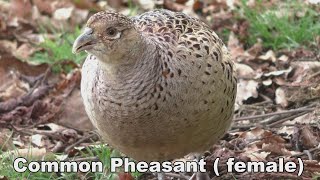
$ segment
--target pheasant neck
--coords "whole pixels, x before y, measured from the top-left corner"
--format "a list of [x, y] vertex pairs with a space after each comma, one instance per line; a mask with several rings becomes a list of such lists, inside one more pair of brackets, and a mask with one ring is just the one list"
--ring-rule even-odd
[[157, 80], [156, 76], [158, 76], [160, 71], [160, 63], [157, 57], [157, 47], [151, 42], [149, 42], [142, 40], [140, 42], [136, 43], [136, 45], [130, 49], [127, 49], [121, 53], [123, 54], [117, 57], [121, 63], [116, 63], [112, 64], [106, 63], [103, 61], [99, 61], [99, 67], [104, 74], [108, 81], [112, 82], [119, 85], [124, 84], [137, 83], [143, 81], [147, 81], [149, 82]]

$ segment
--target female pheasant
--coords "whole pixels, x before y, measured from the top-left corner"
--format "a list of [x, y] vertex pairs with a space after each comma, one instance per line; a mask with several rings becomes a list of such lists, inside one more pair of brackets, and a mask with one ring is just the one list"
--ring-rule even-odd
[[133, 17], [129, 17], [113, 12], [100, 12], [94, 15], [88, 20], [85, 31], [75, 40], [72, 52], [76, 53], [84, 50], [89, 54], [83, 66], [82, 71], [81, 91], [87, 114], [104, 139], [114, 147], [134, 159], [147, 161], [164, 160], [178, 158], [192, 152], [203, 152], [220, 139], [228, 129], [231, 124], [236, 93], [236, 80], [232, 61], [226, 47], [214, 32], [205, 24], [199, 20], [188, 16], [182, 13], [165, 10], [155, 10]]

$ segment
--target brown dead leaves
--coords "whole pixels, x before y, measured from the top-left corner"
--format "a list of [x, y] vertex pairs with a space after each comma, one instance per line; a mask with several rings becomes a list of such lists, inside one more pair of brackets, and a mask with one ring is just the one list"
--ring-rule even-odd
[[[8, 131], [12, 133], [11, 137], [16, 147], [25, 148], [24, 144], [28, 144], [33, 141], [34, 148], [47, 148], [46, 151], [63, 151], [62, 147], [56, 147], [57, 142], [64, 144], [72, 143], [80, 138], [78, 133], [82, 133], [87, 130], [92, 130], [92, 126], [89, 121], [86, 115], [79, 95], [80, 71], [76, 69], [71, 74], [55, 74], [50, 71], [51, 67], [45, 64], [36, 66], [29, 64], [29, 59], [36, 51], [43, 50], [38, 48], [38, 45], [44, 42], [44, 38], [52, 36], [52, 29], [63, 29], [64, 31], [74, 29], [76, 25], [83, 24], [86, 20], [89, 14], [89, 10], [99, 10], [101, 6], [90, 1], [81, 1], [74, 3], [76, 1], [26, 0], [0, 1], [0, 112], [0, 131], [4, 132]], [[49, 132], [38, 131], [41, 125], [52, 123], [59, 123], [58, 119], [69, 125], [62, 133], [49, 133], [55, 131], [51, 129]], [[4, 147], [2, 139], [8, 139], [6, 133], [0, 135], [0, 147]], [[79, 123], [70, 123], [78, 120]], [[79, 124], [86, 125], [82, 128]], [[78, 124], [78, 126], [73, 126], [74, 124]]]
[[[133, 1], [139, 8], [139, 12], [148, 9], [150, 5], [162, 7], [176, 11], [182, 11], [191, 14], [196, 14], [224, 39], [236, 64], [236, 72], [238, 76], [238, 91], [234, 125], [230, 131], [219, 144], [213, 146], [206, 155], [206, 160], [209, 167], [215, 158], [220, 157], [222, 161], [220, 168], [224, 179], [255, 179], [296, 178], [287, 173], [271, 174], [231, 174], [226, 173], [224, 162], [230, 157], [234, 157], [239, 161], [273, 161], [280, 157], [294, 161], [297, 157], [301, 157], [305, 164], [305, 171], [302, 178], [311, 178], [320, 170], [320, 152], [319, 148], [320, 138], [319, 118], [320, 78], [320, 53], [316, 50], [308, 50], [302, 47], [292, 50], [273, 51], [263, 48], [263, 41], [258, 39], [256, 43], [251, 47], [243, 43], [243, 38], [249, 37], [248, 30], [250, 23], [244, 19], [236, 18], [233, 10], [242, 3], [238, 0], [205, 0], [201, 1], [171, 0], [166, 0], [161, 4], [157, 4], [153, 1]], [[76, 25], [83, 25], [89, 15], [89, 11], [107, 9], [111, 6], [123, 12], [128, 12], [128, 1], [116, 1], [112, 0], [95, 2], [88, 0], [81, 1], [35, 0], [0, 1], [0, 147], [9, 153], [13, 153], [13, 148], [18, 148], [18, 155], [27, 156], [30, 143], [35, 157], [41, 158], [52, 152], [66, 152], [70, 158], [82, 153], [73, 147], [81, 145], [88, 145], [92, 137], [87, 135], [86, 131], [93, 129], [86, 114], [80, 97], [79, 84], [81, 78], [80, 72], [77, 68], [69, 74], [54, 74], [46, 72], [48, 65], [34, 66], [17, 59], [27, 60], [38, 50], [35, 46], [44, 41], [44, 37], [50, 37], [50, 26], [59, 29], [68, 30]], [[118, 179], [134, 179], [130, 174], [120, 173]], [[277, 0], [267, 1], [263, 0], [263, 5], [268, 6], [281, 2]], [[246, 1], [249, 7], [257, 6], [256, 0]], [[320, 37], [316, 36], [316, 46], [320, 48]], [[230, 31], [229, 37], [222, 37], [225, 30]], [[298, 112], [280, 113], [291, 109], [295, 110], [299, 108]], [[42, 28], [48, 33], [43, 33]]]
[[237, 101], [238, 104], [247, 103], [246, 101], [250, 98], [251, 102], [262, 102], [267, 100], [271, 100], [276, 104], [280, 104], [284, 109], [295, 103], [304, 103], [311, 99], [320, 97], [318, 93], [312, 93], [311, 89], [316, 90], [312, 92], [317, 92], [318, 87], [317, 81], [320, 77], [318, 72], [320, 68], [320, 64], [317, 60], [317, 53], [309, 50], [299, 49], [288, 52], [285, 51], [275, 52], [271, 50], [263, 50], [261, 44], [264, 42], [259, 41], [252, 47], [246, 50], [236, 36], [232, 32], [229, 37], [228, 46], [232, 56], [236, 62], [236, 70], [238, 75], [239, 81], [238, 87], [239, 91]]
[[[35, 77], [25, 76], [21, 76], [14, 81], [13, 84], [9, 85], [9, 90], [16, 87], [15, 83], [24, 83], [27, 87], [24, 92], [16, 96], [11, 96], [4, 101], [0, 103], [0, 130], [11, 129], [13, 138], [19, 136], [22, 137], [16, 142], [20, 142], [20, 148], [24, 148], [29, 141], [33, 142], [34, 148], [46, 148], [47, 151], [59, 152], [63, 151], [66, 146], [75, 142], [81, 137], [78, 133], [92, 130], [92, 126], [85, 113], [84, 107], [81, 102], [81, 98], [79, 94], [80, 72], [76, 70], [66, 76], [58, 76], [48, 71]], [[59, 119], [64, 125], [68, 124], [67, 127], [57, 125]], [[0, 138], [1, 139], [7, 137], [2, 133]], [[77, 94], [77, 96], [71, 95], [69, 94]], [[77, 126], [73, 124], [79, 124]]]
[[[320, 159], [320, 150], [319, 146], [320, 142], [319, 136], [320, 128], [318, 127], [306, 125], [296, 125], [292, 128], [296, 129], [285, 136], [286, 131], [278, 132], [268, 130], [258, 127], [248, 131], [229, 134], [224, 138], [228, 141], [224, 141], [219, 145], [214, 145], [207, 156], [206, 161], [208, 165], [207, 170], [211, 171], [212, 169], [211, 164], [218, 156], [222, 162], [226, 162], [228, 158], [232, 157], [239, 161], [247, 162], [248, 161], [260, 161], [264, 162], [271, 161], [276, 161], [280, 157], [285, 157], [285, 160], [294, 161], [297, 156], [302, 157], [305, 167], [302, 177], [307, 177], [318, 172], [319, 172], [320, 165], [318, 162]], [[278, 176], [286, 177], [289, 175], [285, 173], [268, 174], [263, 174], [260, 178], [266, 179]], [[305, 145], [310, 145], [306, 148], [313, 148], [316, 153], [310, 157], [310, 153], [306, 152], [301, 154], [301, 149], [298, 147], [305, 147]], [[227, 178], [226, 168], [225, 163], [219, 163], [219, 172], [222, 172], [222, 177]], [[246, 174], [235, 173], [234, 176], [240, 178], [244, 178]], [[251, 174], [252, 177], [256, 177], [260, 174]]]
[[[302, 47], [291, 50], [283, 50], [275, 51], [263, 48], [263, 41], [259, 39], [252, 47], [247, 47], [241, 39], [248, 36], [247, 30], [249, 23], [243, 20], [229, 20], [228, 26], [222, 26], [231, 30], [227, 45], [235, 62], [235, 67], [238, 78], [238, 90], [236, 102], [236, 107], [235, 122], [231, 131], [232, 136], [228, 135], [226, 141], [223, 141], [221, 146], [217, 147], [210, 151], [212, 154], [207, 157], [209, 162], [213, 161], [217, 157], [222, 157], [226, 160], [229, 157], [235, 157], [240, 161], [273, 161], [280, 157], [284, 157], [288, 160], [293, 160], [297, 157], [302, 157], [307, 165], [303, 177], [310, 177], [320, 171], [320, 155], [319, 98], [320, 87], [318, 84], [320, 76], [319, 70], [319, 52], [316, 50], [309, 50]], [[292, 178], [292, 176], [281, 174], [256, 175], [248, 174], [235, 174], [233, 177], [245, 179], [249, 177], [266, 179], [279, 177], [286, 178]], [[304, 108], [309, 110], [286, 114], [281, 114], [281, 112], [291, 109], [297, 109]], [[255, 1], [249, 1], [250, 6], [255, 6]], [[238, 5], [235, 0], [233, 5]], [[226, 167], [221, 166], [222, 171]], [[226, 174], [224, 177], [229, 178]], [[263, 4], [268, 6], [268, 3]]]

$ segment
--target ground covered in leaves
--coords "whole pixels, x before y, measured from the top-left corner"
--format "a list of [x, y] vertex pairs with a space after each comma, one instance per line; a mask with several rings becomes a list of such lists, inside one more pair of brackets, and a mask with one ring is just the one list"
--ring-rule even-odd
[[[147, 179], [154, 178], [153, 174], [127, 173], [109, 173], [110, 157], [120, 156], [119, 152], [101, 143], [86, 115], [83, 107], [79, 90], [81, 64], [85, 57], [85, 53], [76, 56], [71, 53], [72, 43], [89, 16], [98, 11], [106, 9], [115, 9], [127, 15], [132, 15], [156, 8], [164, 8], [176, 11], [181, 11], [201, 19], [211, 26], [227, 45], [234, 59], [238, 76], [238, 91], [233, 126], [223, 139], [204, 154], [208, 169], [213, 179], [320, 179], [320, 84], [320, 2], [316, 0], [296, 0], [292, 1], [238, 0], [168, 0], [158, 1], [144, 0], [120, 1], [116, 0], [102, 1], [86, 0], [82, 1], [72, 0], [12, 0], [10, 1], [0, 1], [0, 180], [13, 179], [78, 179], [82, 178], [99, 179]], [[105, 173], [77, 173], [73, 174], [55, 173], [16, 173], [12, 167], [12, 160], [19, 156], [35, 160], [68, 160], [87, 161], [99, 159], [105, 163]], [[225, 163], [229, 157], [234, 157], [236, 161], [277, 161], [281, 156], [287, 161], [297, 161], [298, 156], [304, 163], [304, 170], [302, 176], [298, 177], [296, 172], [292, 173], [227, 173]], [[216, 177], [212, 170], [211, 164], [218, 156], [221, 160], [219, 168], [220, 176]], [[169, 174], [169, 178], [186, 179], [193, 174]]]

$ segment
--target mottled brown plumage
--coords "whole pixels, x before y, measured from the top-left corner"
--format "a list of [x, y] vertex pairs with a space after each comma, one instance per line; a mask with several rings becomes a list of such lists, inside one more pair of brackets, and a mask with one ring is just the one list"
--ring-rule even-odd
[[92, 16], [88, 21], [86, 30], [76, 41], [73, 48], [74, 52], [86, 50], [89, 54], [82, 68], [82, 74], [81, 91], [86, 110], [91, 120], [105, 140], [113, 146], [134, 159], [147, 161], [156, 160], [167, 160], [181, 157], [192, 152], [201, 152], [207, 149], [221, 138], [229, 127], [232, 119], [236, 89], [236, 80], [233, 68], [233, 63], [225, 46], [215, 33], [204, 23], [182, 13], [177, 13], [166, 10], [155, 10], [130, 18], [116, 13], [100, 12]]

